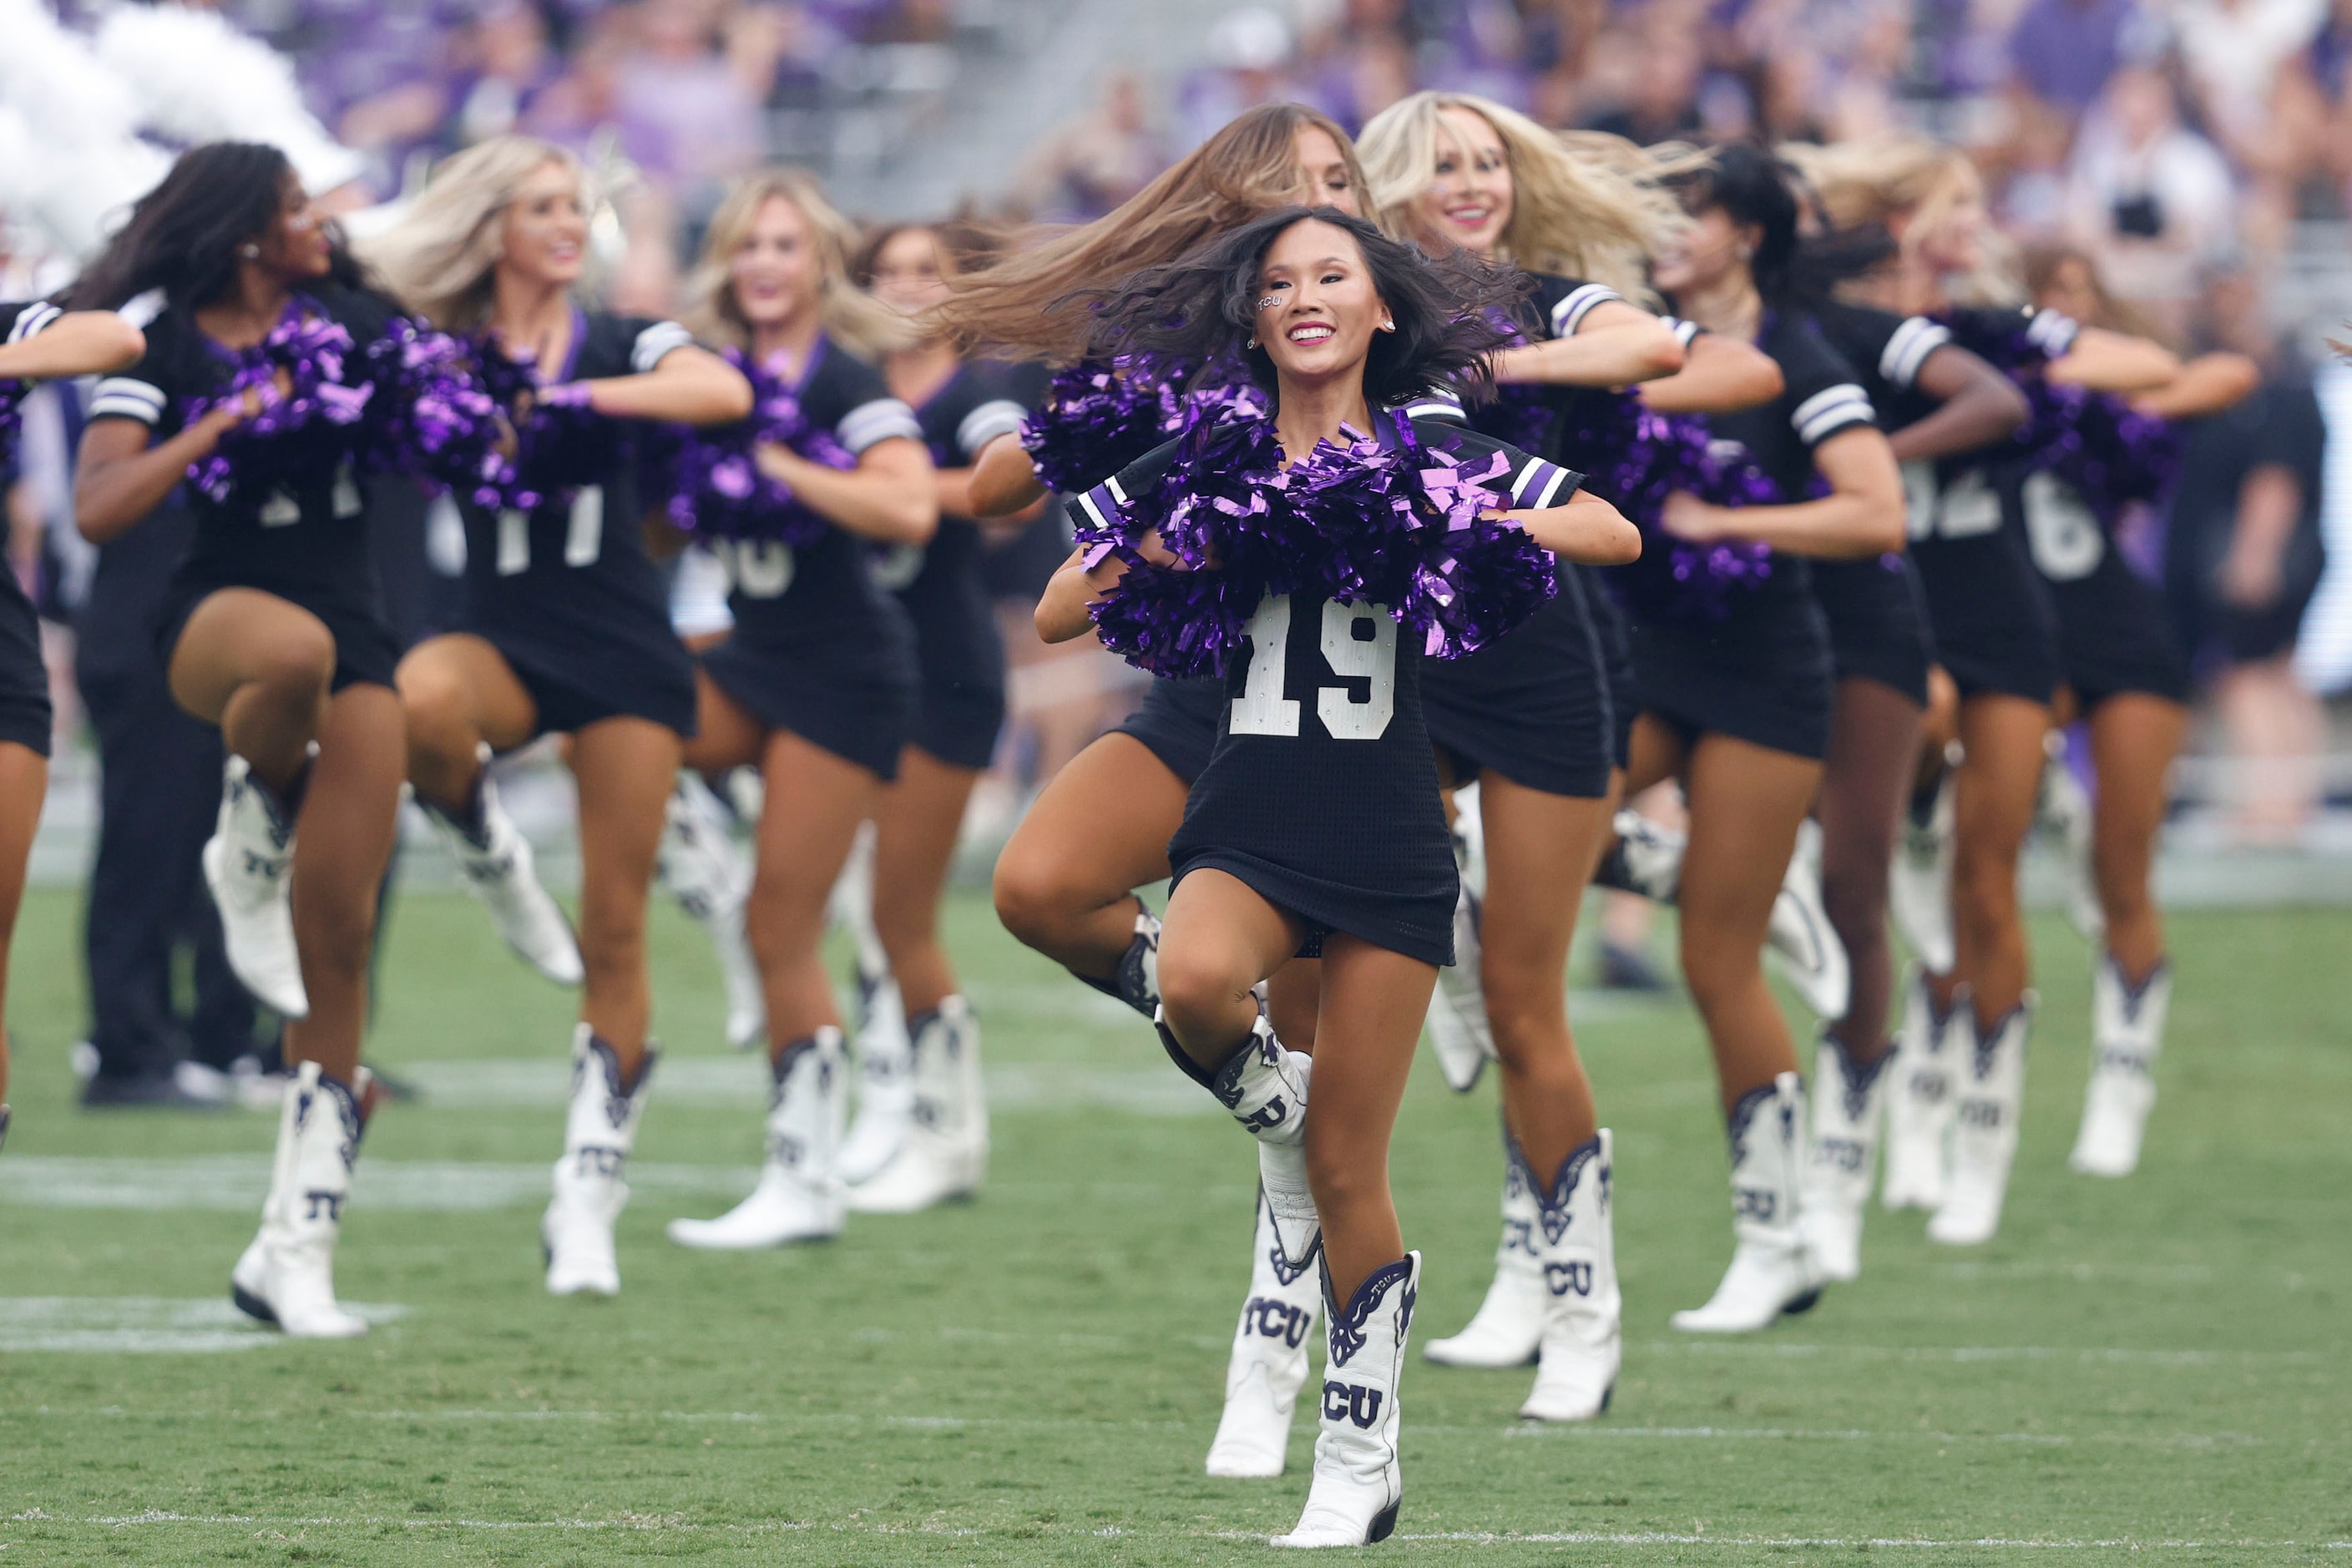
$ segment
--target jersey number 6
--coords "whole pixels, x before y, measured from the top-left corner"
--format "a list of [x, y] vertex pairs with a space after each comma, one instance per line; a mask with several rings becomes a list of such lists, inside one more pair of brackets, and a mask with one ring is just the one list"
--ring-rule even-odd
[[[1317, 715], [1328, 733], [1337, 740], [1378, 740], [1394, 715], [1397, 623], [1383, 606], [1322, 602], [1319, 647], [1327, 667], [1342, 679], [1366, 682], [1367, 700], [1355, 701], [1349, 685], [1318, 686]], [[1232, 734], [1295, 737], [1300, 733], [1300, 702], [1283, 694], [1293, 600], [1286, 595], [1262, 599], [1247, 626], [1252, 653], [1242, 694], [1233, 700], [1229, 730]]]

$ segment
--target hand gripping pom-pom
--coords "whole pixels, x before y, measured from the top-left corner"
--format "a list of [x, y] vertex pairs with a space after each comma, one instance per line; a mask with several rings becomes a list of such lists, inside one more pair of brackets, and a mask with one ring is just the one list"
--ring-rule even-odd
[[331, 474], [352, 453], [362, 438], [358, 430], [376, 388], [351, 361], [352, 341], [348, 329], [331, 320], [305, 314], [298, 300], [259, 342], [236, 353], [228, 383], [216, 395], [189, 401], [184, 415], [191, 425], [223, 405], [244, 403], [248, 393], [258, 394], [259, 409], [224, 433], [213, 453], [190, 466], [187, 478], [208, 498], [224, 502], [240, 484], [254, 488]]
[[436, 493], [452, 491], [473, 500], [480, 490], [512, 482], [509, 460], [502, 447], [507, 431], [498, 401], [476, 370], [472, 351], [459, 340], [406, 317], [394, 317], [383, 333], [363, 347], [362, 355], [373, 391], [362, 464], [367, 472], [412, 474]]
[[754, 456], [761, 445], [780, 445], [809, 461], [842, 471], [856, 468], [856, 459], [830, 430], [810, 422], [794, 390], [770, 370], [736, 350], [725, 355], [751, 382], [753, 412], [744, 420], [709, 427], [661, 426], [651, 466], [667, 479], [666, 515], [676, 528], [698, 537], [772, 541], [798, 548], [816, 542], [832, 524], [794, 497], [789, 486], [761, 469]]

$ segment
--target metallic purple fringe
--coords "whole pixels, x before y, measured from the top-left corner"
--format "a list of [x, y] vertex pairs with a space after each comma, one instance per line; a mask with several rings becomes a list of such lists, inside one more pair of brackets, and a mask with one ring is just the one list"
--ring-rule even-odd
[[[1393, 446], [1352, 432], [1345, 447], [1326, 442], [1287, 470], [1271, 420], [1246, 388], [1189, 403], [1178, 451], [1153, 493], [1133, 499], [1121, 533], [1081, 532], [1091, 563], [1117, 553], [1129, 566], [1118, 586], [1093, 607], [1104, 644], [1155, 675], [1221, 675], [1246, 645], [1245, 623], [1264, 596], [1286, 594], [1385, 605], [1430, 658], [1451, 658], [1475, 652], [1517, 626], [1558, 591], [1553, 560], [1518, 527], [1480, 515], [1507, 504], [1482, 485], [1507, 470], [1504, 454], [1472, 467], [1441, 446], [1424, 446], [1402, 419]], [[1182, 568], [1151, 566], [1133, 546], [1153, 530]]]
[[813, 543], [834, 525], [796, 499], [789, 487], [759, 468], [753, 453], [762, 444], [782, 445], [809, 461], [844, 471], [856, 468], [856, 459], [829, 429], [813, 425], [802, 408], [795, 390], [744, 353], [730, 349], [724, 356], [752, 383], [753, 411], [746, 419], [714, 427], [659, 426], [651, 467], [665, 476], [667, 520], [682, 531], [698, 536], [772, 541], [797, 548]]
[[1105, 480], [1171, 437], [1182, 425], [1183, 408], [1176, 388], [1187, 378], [1174, 370], [1089, 362], [1055, 373], [1041, 403], [1028, 414], [1020, 437], [1042, 482], [1051, 490], [1075, 496]]
[[434, 492], [453, 491], [468, 500], [494, 504], [511, 475], [504, 447], [509, 431], [499, 404], [476, 372], [472, 350], [459, 339], [404, 316], [396, 316], [361, 353], [373, 390], [362, 461], [366, 472], [410, 474]]
[[2035, 380], [2025, 386], [2032, 415], [2018, 439], [2032, 447], [2037, 466], [2064, 481], [2089, 503], [2095, 513], [2110, 525], [2127, 503], [2155, 501], [2168, 490], [2179, 473], [2183, 438], [2178, 427], [2165, 419], [2138, 411], [2121, 396]]
[[242, 479], [251, 481], [266, 474], [272, 484], [287, 477], [331, 472], [353, 452], [361, 438], [357, 430], [376, 389], [354, 357], [349, 330], [330, 319], [307, 315], [297, 301], [260, 342], [236, 354], [228, 384], [215, 396], [188, 399], [183, 414], [191, 425], [222, 405], [241, 401], [248, 391], [260, 390], [264, 402], [257, 412], [226, 432], [214, 453], [190, 466], [189, 481], [215, 502], [226, 501]]
[[609, 468], [616, 447], [628, 452], [635, 443], [629, 422], [609, 418], [593, 410], [583, 383], [541, 385], [533, 357], [527, 353], [509, 354], [490, 334], [481, 333], [468, 342], [479, 381], [513, 430], [512, 456], [474, 488], [470, 500], [488, 510], [531, 512], [549, 503], [567, 505], [579, 488]]

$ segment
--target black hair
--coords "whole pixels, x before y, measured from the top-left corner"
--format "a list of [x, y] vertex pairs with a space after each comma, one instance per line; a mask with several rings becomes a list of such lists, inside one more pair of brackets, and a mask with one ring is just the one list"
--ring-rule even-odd
[[1073, 296], [1095, 312], [1088, 358], [1132, 354], [1205, 367], [1238, 355], [1259, 384], [1272, 389], [1277, 378], [1265, 348], [1247, 346], [1256, 320], [1263, 260], [1280, 234], [1309, 218], [1341, 228], [1354, 239], [1396, 330], [1374, 334], [1363, 370], [1366, 400], [1376, 406], [1398, 403], [1444, 383], [1476, 397], [1493, 390], [1488, 355], [1517, 339], [1508, 321], [1530, 285], [1524, 273], [1500, 268], [1459, 250], [1434, 259], [1412, 245], [1391, 239], [1370, 223], [1332, 207], [1289, 206], [1265, 214], [1205, 243], [1173, 263], [1145, 268], [1121, 284]]
[[[161, 183], [135, 204], [127, 223], [84, 271], [70, 292], [76, 309], [117, 309], [134, 297], [160, 288], [169, 304], [192, 310], [211, 304], [228, 292], [237, 277], [239, 247], [261, 239], [278, 220], [294, 170], [282, 150], [261, 143], [222, 142], [197, 146], [181, 155]], [[336, 230], [330, 228], [331, 280], [347, 287], [362, 287], [362, 273]]]
[[1748, 264], [1759, 294], [1768, 304], [1784, 304], [1791, 294], [1798, 242], [1799, 210], [1792, 170], [1763, 146], [1739, 141], [1715, 147], [1708, 164], [1668, 178], [1685, 211], [1695, 215], [1718, 207], [1738, 225], [1758, 227], [1760, 234]]

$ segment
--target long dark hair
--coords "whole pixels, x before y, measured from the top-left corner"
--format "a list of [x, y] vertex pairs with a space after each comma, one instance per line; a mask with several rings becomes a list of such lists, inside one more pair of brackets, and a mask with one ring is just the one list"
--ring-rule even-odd
[[1780, 305], [1790, 300], [1798, 244], [1799, 207], [1790, 167], [1764, 147], [1749, 142], [1730, 142], [1714, 149], [1704, 164], [1670, 176], [1668, 182], [1693, 216], [1718, 206], [1738, 225], [1757, 226], [1760, 235], [1748, 264], [1759, 294], [1767, 304]]
[[[137, 295], [161, 289], [170, 305], [192, 310], [211, 304], [227, 292], [237, 277], [239, 246], [260, 239], [275, 223], [284, 203], [287, 182], [295, 177], [291, 163], [278, 148], [260, 143], [222, 142], [197, 146], [184, 153], [159, 184], [137, 202], [128, 221], [72, 288], [70, 301], [75, 309], [117, 309]], [[331, 227], [331, 281], [348, 287], [363, 287], [362, 272]]]
[[1395, 331], [1374, 334], [1364, 369], [1365, 398], [1375, 406], [1396, 403], [1444, 383], [1475, 397], [1492, 392], [1490, 353], [1516, 340], [1507, 320], [1529, 284], [1523, 274], [1494, 267], [1460, 250], [1434, 259], [1412, 246], [1389, 238], [1370, 222], [1328, 207], [1290, 206], [1258, 216], [1169, 264], [1146, 268], [1118, 286], [1078, 292], [1069, 300], [1091, 307], [1095, 322], [1088, 357], [1132, 354], [1202, 368], [1238, 353], [1257, 383], [1270, 389], [1276, 384], [1271, 358], [1262, 347], [1245, 347], [1255, 321], [1263, 260], [1277, 237], [1296, 224], [1311, 219], [1342, 229], [1357, 241], [1376, 289], [1394, 320]]

